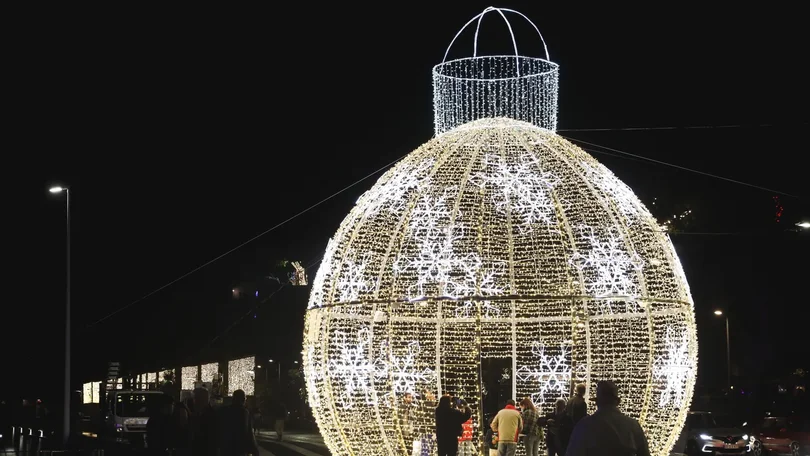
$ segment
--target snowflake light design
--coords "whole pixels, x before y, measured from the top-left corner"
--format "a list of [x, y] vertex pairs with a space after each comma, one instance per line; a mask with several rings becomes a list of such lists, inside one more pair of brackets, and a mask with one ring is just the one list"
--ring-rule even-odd
[[537, 360], [537, 364], [533, 366], [521, 366], [516, 372], [517, 378], [525, 382], [530, 381], [539, 383], [539, 390], [531, 394], [532, 401], [537, 404], [544, 403], [548, 394], [555, 394], [559, 397], [567, 397], [572, 374], [570, 361], [571, 349], [565, 345], [560, 345], [559, 355], [547, 355], [544, 346], [539, 342], [533, 342], [531, 352]]
[[479, 280], [478, 275], [482, 267], [482, 262], [478, 254], [471, 252], [464, 254], [457, 253], [454, 248], [455, 243], [465, 237], [463, 228], [450, 223], [450, 210], [447, 206], [447, 200], [456, 188], [452, 187], [445, 190], [440, 196], [433, 198], [427, 195], [421, 198], [412, 212], [409, 224], [409, 232], [417, 247], [417, 252], [410, 256], [399, 256], [393, 265], [394, 273], [398, 275], [406, 271], [416, 271], [417, 279], [408, 289], [409, 300], [417, 300], [425, 296], [428, 285], [436, 285], [440, 296], [455, 298], [472, 295], [478, 290], [485, 295], [499, 295], [503, 290], [494, 283], [495, 271], [487, 271]]
[[429, 381], [434, 375], [434, 370], [427, 368], [420, 369], [416, 361], [420, 350], [419, 342], [414, 341], [408, 344], [407, 349], [405, 354], [401, 356], [391, 355], [390, 360], [387, 367], [389, 376], [392, 380], [394, 393], [416, 393], [415, 385], [419, 384], [423, 384]]
[[484, 163], [485, 168], [494, 167], [494, 172], [479, 172], [471, 177], [471, 181], [480, 187], [484, 187], [489, 184], [497, 188], [494, 198], [494, 203], [497, 211], [504, 214], [508, 212], [512, 214], [522, 221], [521, 230], [527, 230], [535, 223], [542, 223], [553, 226], [556, 222], [554, 202], [551, 195], [551, 190], [558, 181], [550, 172], [540, 171], [537, 157], [526, 154], [518, 162], [508, 161], [503, 155], [496, 159], [489, 155], [485, 156]]
[[[337, 229], [313, 292], [315, 305], [306, 314], [302, 364], [314, 417], [332, 455], [407, 456], [410, 444], [435, 433], [435, 399], [447, 393], [458, 394], [479, 411], [485, 399], [477, 359], [513, 358], [516, 363], [502, 379], [500, 366], [495, 374], [505, 389], [532, 397], [544, 410], [552, 406], [555, 399], [569, 395], [574, 381], [590, 384], [606, 378], [631, 387], [622, 392], [622, 409], [640, 421], [655, 456], [668, 455], [686, 418], [695, 379], [697, 356], [693, 304], [673, 246], [640, 202], [632, 227], [620, 207], [635, 208], [634, 204], [601, 189], [588, 174], [601, 169], [588, 154], [555, 133], [507, 118], [484, 119], [441, 134], [396, 164], [351, 211]], [[529, 188], [552, 199], [554, 207], [524, 200]], [[473, 441], [480, 439], [485, 428], [474, 420]], [[666, 327], [676, 330], [665, 344]], [[530, 170], [541, 178], [524, 179]], [[387, 191], [398, 201], [385, 201]], [[681, 347], [686, 332], [687, 353]]]
[[638, 199], [629, 186], [617, 178], [608, 168], [601, 164], [593, 165], [584, 161], [580, 162], [590, 181], [600, 190], [610, 197], [611, 201], [615, 202], [617, 209], [624, 217], [628, 226], [639, 220], [642, 214], [642, 207]]
[[[338, 302], [356, 302], [361, 294], [371, 291], [372, 287], [365, 276], [365, 270], [370, 260], [371, 254], [367, 253], [358, 260], [345, 260], [343, 267], [345, 271], [341, 274], [341, 278], [337, 281], [337, 288], [339, 293]], [[350, 251], [347, 256], [352, 256]]]
[[357, 395], [364, 399], [366, 404], [372, 405], [376, 404], [377, 400], [373, 386], [374, 378], [386, 377], [387, 373], [387, 368], [381, 360], [371, 361], [369, 357], [368, 348], [371, 344], [372, 334], [368, 328], [363, 328], [357, 332], [357, 339], [351, 342], [346, 332], [340, 331], [336, 332], [336, 340], [334, 344], [337, 349], [337, 355], [328, 362], [329, 377], [338, 380], [342, 385], [338, 400], [343, 408], [352, 408]]
[[393, 265], [395, 274], [400, 274], [409, 270], [416, 271], [417, 279], [408, 289], [409, 299], [414, 300], [425, 296], [427, 285], [434, 284], [438, 286], [440, 295], [454, 297], [464, 292], [463, 282], [460, 284], [453, 273], [459, 269], [475, 270], [480, 261], [474, 253], [462, 257], [455, 254], [453, 245], [456, 240], [463, 238], [463, 232], [450, 224], [450, 210], [445, 203], [452, 189], [446, 189], [440, 197], [432, 198], [426, 195], [421, 198], [412, 212], [409, 227], [410, 235], [416, 242], [418, 251], [412, 256], [400, 256]]
[[[600, 298], [612, 296], [635, 297], [639, 295], [639, 289], [634, 276], [641, 270], [643, 262], [638, 254], [634, 250], [629, 252], [618, 232], [617, 228], [613, 227], [607, 228], [602, 236], [598, 235], [591, 226], [582, 225], [579, 227], [583, 238], [589, 242], [586, 253], [576, 252], [571, 259], [571, 263], [584, 273], [586, 292], [595, 297]], [[606, 313], [613, 313], [612, 300], [599, 301]], [[633, 302], [626, 306], [637, 306]]]
[[665, 345], [664, 354], [656, 357], [653, 366], [653, 377], [658, 380], [665, 379], [665, 387], [659, 398], [659, 406], [663, 407], [671, 403], [678, 404], [682, 403], [685, 395], [685, 389], [688, 379], [692, 376], [693, 366], [689, 356], [689, 341], [687, 332], [682, 332], [679, 337], [676, 330], [668, 325], [665, 335]]
[[379, 187], [375, 187], [363, 194], [356, 204], [365, 206], [364, 216], [370, 217], [379, 213], [384, 208], [388, 214], [396, 214], [401, 212], [405, 208], [407, 201], [405, 197], [409, 192], [429, 183], [429, 177], [419, 178], [432, 167], [434, 160], [428, 159], [418, 164], [411, 173], [395, 173], [383, 184]]

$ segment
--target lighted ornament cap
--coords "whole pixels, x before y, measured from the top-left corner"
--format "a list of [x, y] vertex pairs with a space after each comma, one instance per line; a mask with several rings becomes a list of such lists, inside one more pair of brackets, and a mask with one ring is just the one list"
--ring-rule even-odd
[[[437, 135], [477, 119], [503, 117], [524, 121], [545, 129], [556, 130], [557, 114], [559, 66], [550, 60], [546, 44], [537, 26], [523, 14], [513, 9], [488, 7], [470, 20], [459, 30], [448, 47], [442, 62], [433, 68], [434, 114], [434, 128]], [[478, 56], [478, 38], [482, 20], [489, 12], [502, 18], [509, 30], [515, 55]], [[545, 51], [544, 58], [521, 56], [508, 16], [521, 18], [528, 22], [537, 33]], [[472, 56], [448, 61], [447, 58], [453, 45], [465, 29], [476, 22]]]
[[[448, 392], [463, 398], [473, 407], [473, 442], [488, 428], [482, 420], [481, 364], [486, 359], [503, 359], [512, 365], [511, 397], [531, 397], [544, 413], [550, 412], [556, 399], [570, 397], [573, 383], [586, 382], [591, 400], [598, 380], [614, 380], [620, 388], [622, 410], [641, 422], [655, 455], [666, 455], [679, 435], [691, 400], [696, 371], [697, 343], [692, 301], [684, 273], [669, 238], [630, 188], [590, 155], [550, 130], [512, 119], [480, 119], [443, 133], [415, 150], [385, 174], [358, 201], [330, 241], [313, 283], [306, 319], [303, 356], [308, 399], [325, 441], [333, 455], [411, 455], [415, 438], [435, 433], [434, 399]], [[404, 393], [413, 393], [417, 404], [404, 424], [401, 405]]]

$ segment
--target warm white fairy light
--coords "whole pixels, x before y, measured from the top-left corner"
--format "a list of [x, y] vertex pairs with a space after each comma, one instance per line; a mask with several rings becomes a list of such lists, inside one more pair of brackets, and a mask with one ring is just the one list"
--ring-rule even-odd
[[192, 391], [195, 387], [195, 382], [198, 381], [198, 376], [199, 366], [185, 366], [181, 368], [181, 389]]
[[255, 391], [255, 357], [247, 357], [228, 361], [228, 395], [232, 395], [237, 390], [241, 389], [249, 396], [254, 395]]
[[485, 171], [477, 173], [472, 178], [478, 180], [481, 186], [492, 185], [498, 190], [495, 202], [497, 210], [504, 214], [508, 213], [520, 220], [527, 227], [541, 222], [548, 226], [556, 224], [554, 204], [550, 196], [552, 188], [556, 180], [552, 174], [539, 171], [539, 165], [537, 157], [531, 154], [527, 154], [517, 160], [509, 162], [487, 155], [484, 161]]
[[[308, 398], [325, 441], [333, 455], [411, 455], [411, 441], [405, 441], [398, 419], [403, 392], [412, 392], [417, 400], [411, 418], [416, 436], [428, 436], [436, 430], [433, 414], [435, 398], [447, 392], [464, 397], [478, 413], [481, 400], [480, 364], [483, 358], [510, 359], [513, 365], [512, 388], [514, 397], [534, 396], [543, 412], [550, 412], [556, 398], [570, 394], [572, 382], [585, 381], [591, 394], [597, 381], [610, 378], [619, 384], [623, 410], [641, 421], [656, 455], [667, 454], [683, 424], [693, 390], [697, 350], [692, 301], [677, 255], [668, 238], [631, 192], [611, 191], [593, 173], [601, 167], [591, 156], [551, 131], [510, 119], [483, 119], [442, 134], [407, 156], [365, 194], [334, 234], [315, 279], [306, 318], [303, 356]], [[379, 206], [387, 182], [410, 182], [393, 200]], [[477, 412], [473, 418], [474, 443], [483, 431]]]
[[219, 363], [208, 363], [200, 366], [200, 381], [205, 382], [213, 382], [217, 378], [219, 371]]
[[643, 215], [650, 215], [641, 202], [627, 185], [616, 177], [612, 172], [603, 165], [599, 163], [590, 163], [584, 160], [581, 165], [589, 181], [600, 190], [610, 197], [610, 199], [624, 218], [625, 223], [632, 224]]
[[92, 382], [83, 383], [82, 394], [83, 399], [82, 404], [88, 404], [93, 403], [93, 391]]

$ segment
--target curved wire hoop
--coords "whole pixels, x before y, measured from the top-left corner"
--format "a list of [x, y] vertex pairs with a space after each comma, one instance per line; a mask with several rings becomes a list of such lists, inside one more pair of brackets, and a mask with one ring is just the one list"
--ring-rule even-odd
[[506, 8], [498, 8], [489, 6], [480, 13], [471, 19], [459, 30], [451, 41], [443, 57], [442, 64], [446, 61], [448, 55], [450, 50], [457, 39], [470, 24], [477, 20], [476, 28], [473, 46], [473, 57], [477, 57], [478, 37], [482, 20], [485, 15], [493, 11], [497, 11], [507, 25], [510, 35], [516, 58], [519, 54], [515, 37], [511, 25], [504, 12], [516, 14], [526, 20], [536, 31], [543, 45], [546, 60], [550, 60], [547, 45], [537, 25], [526, 16], [518, 11]]

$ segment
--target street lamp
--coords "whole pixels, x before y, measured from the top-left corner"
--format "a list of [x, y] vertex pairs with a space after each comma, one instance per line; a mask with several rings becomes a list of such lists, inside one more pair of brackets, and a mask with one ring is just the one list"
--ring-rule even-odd
[[[281, 363], [280, 360], [277, 364], [278, 368], [278, 378], [279, 386], [281, 383]], [[274, 362], [274, 360], [273, 359], [269, 359], [269, 363], [273, 364]]]
[[71, 416], [70, 412], [71, 392], [71, 318], [70, 295], [71, 280], [70, 275], [70, 205], [69, 190], [67, 187], [55, 186], [48, 190], [53, 194], [65, 192], [66, 210], [66, 290], [65, 307], [66, 311], [65, 322], [65, 360], [64, 383], [64, 405], [62, 437], [63, 445], [67, 445], [70, 434]]
[[[725, 314], [726, 337], [727, 359], [727, 385], [730, 391], [731, 389], [731, 375], [730, 352], [729, 324], [728, 316]], [[723, 310], [715, 310], [714, 313], [717, 316], [724, 316]]]

